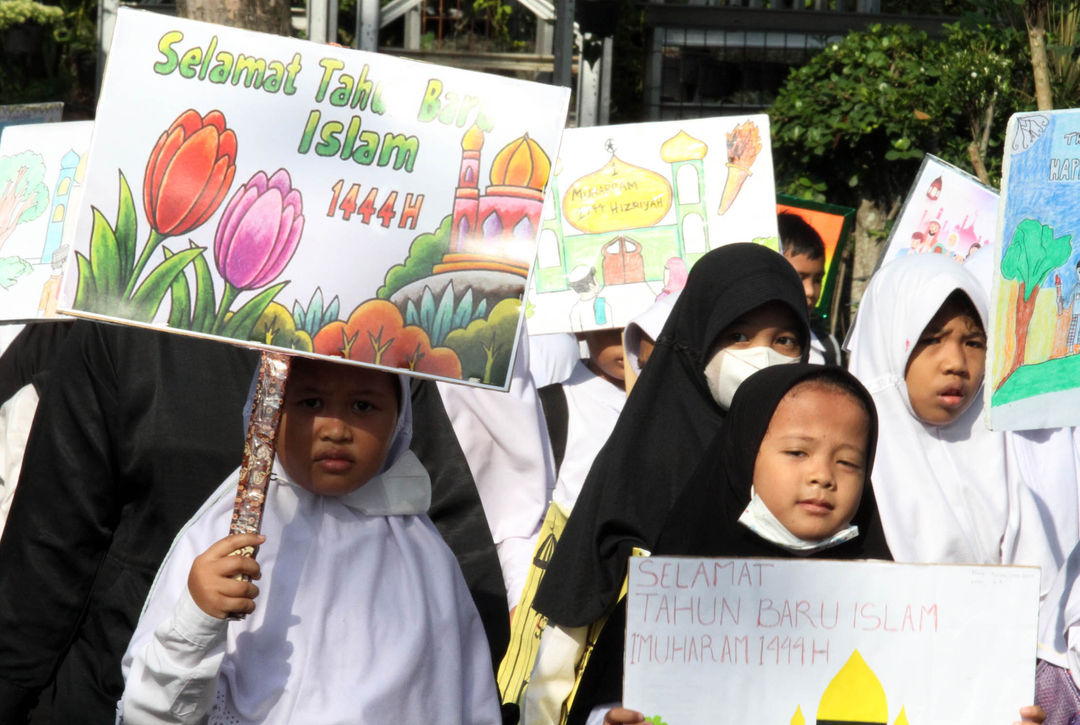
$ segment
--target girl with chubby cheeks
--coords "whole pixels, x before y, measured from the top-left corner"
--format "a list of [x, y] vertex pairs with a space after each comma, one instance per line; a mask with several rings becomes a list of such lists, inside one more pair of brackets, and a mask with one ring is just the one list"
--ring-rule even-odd
[[[727, 425], [721, 432], [673, 509], [654, 553], [664, 555], [852, 559], [891, 559], [879, 518], [875, 484], [870, 483], [878, 440], [878, 421], [872, 397], [854, 377], [841, 369], [811, 365], [791, 365], [766, 368], [747, 379], [735, 394]], [[604, 712], [604, 724], [645, 723], [642, 713], [615, 706]], [[1018, 709], [1024, 724], [1041, 723], [1045, 716], [1041, 708], [1029, 706]]]
[[[287, 723], [422, 722], [437, 708], [441, 721], [465, 724], [502, 722], [484, 631], [456, 560], [426, 515], [432, 494], [428, 474], [409, 447], [413, 430], [410, 399], [405, 377], [350, 365], [296, 358], [287, 381], [272, 479], [267, 491], [261, 534], [228, 535], [239, 472], [229, 477], [180, 534], [162, 566], [122, 663], [126, 689], [117, 710], [121, 723]], [[257, 559], [232, 554], [247, 546], [259, 547]]]

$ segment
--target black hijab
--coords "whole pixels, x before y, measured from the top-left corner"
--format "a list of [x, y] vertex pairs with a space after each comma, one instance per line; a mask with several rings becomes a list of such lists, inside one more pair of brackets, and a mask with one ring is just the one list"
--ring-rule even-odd
[[669, 510], [698, 463], [705, 448], [719, 430], [725, 414], [711, 396], [704, 373], [709, 353], [724, 329], [741, 316], [768, 302], [781, 302], [794, 313], [805, 356], [809, 348], [809, 326], [805, 296], [798, 275], [783, 256], [757, 244], [732, 244], [710, 251], [695, 264], [649, 359], [608, 441], [597, 456], [539, 588], [534, 607], [554, 622], [567, 628], [591, 624], [615, 603], [626, 569], [627, 558], [633, 546], [652, 550]]
[[810, 555], [830, 559], [891, 559], [884, 536], [870, 479], [878, 431], [876, 411], [871, 396], [853, 375], [839, 368], [805, 364], [773, 366], [754, 373], [737, 390], [724, 427], [711, 444], [671, 510], [652, 554], [660, 555], [764, 557], [791, 556], [786, 550], [759, 537], [737, 521], [750, 502], [750, 489], [757, 453], [774, 413], [782, 398], [794, 387], [804, 382], [818, 380], [841, 387], [862, 402], [870, 417], [863, 495], [852, 523], [859, 527], [859, 535], [851, 540]]
[[[792, 557], [793, 553], [758, 536], [737, 521], [750, 502], [750, 490], [758, 450], [780, 399], [797, 384], [815, 379], [838, 385], [861, 400], [871, 416], [863, 494], [853, 522], [859, 529], [858, 536], [844, 543], [806, 555], [813, 558], [850, 560], [867, 558], [891, 560], [870, 482], [878, 425], [872, 397], [853, 376], [840, 368], [807, 364], [774, 365], [752, 374], [737, 390], [721, 431], [707, 447], [699, 464], [669, 513], [652, 552], [655, 556]], [[613, 609], [591, 653], [567, 721], [572, 725], [583, 724], [593, 707], [621, 699], [625, 630], [625, 599]]]

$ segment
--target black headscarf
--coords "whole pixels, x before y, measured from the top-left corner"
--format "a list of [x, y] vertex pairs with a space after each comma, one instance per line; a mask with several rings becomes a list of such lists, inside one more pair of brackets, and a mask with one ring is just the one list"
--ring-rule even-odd
[[[701, 461], [669, 513], [652, 554], [676, 556], [773, 557], [791, 558], [795, 554], [760, 537], [737, 521], [750, 502], [750, 490], [758, 450], [777, 406], [788, 391], [804, 381], [821, 380], [833, 382], [859, 398], [871, 415], [863, 493], [853, 523], [859, 527], [858, 536], [842, 544], [807, 555], [814, 558], [847, 560], [869, 558], [891, 560], [870, 482], [878, 428], [875, 407], [869, 394], [853, 376], [840, 368], [807, 364], [775, 365], [752, 374], [736, 391], [723, 428], [706, 449]], [[625, 599], [614, 608], [593, 649], [567, 721], [572, 725], [584, 723], [593, 706], [620, 700], [625, 636]]]
[[786, 550], [761, 538], [737, 522], [751, 501], [750, 489], [757, 453], [773, 415], [782, 398], [797, 384], [819, 379], [840, 386], [862, 401], [870, 416], [869, 438], [867, 442], [863, 496], [852, 523], [859, 527], [857, 538], [813, 554], [827, 559], [891, 558], [884, 536], [870, 479], [878, 431], [876, 411], [871, 396], [853, 375], [839, 368], [805, 364], [773, 366], [754, 373], [737, 390], [724, 427], [712, 443], [672, 508], [652, 554], [660, 555], [767, 557], [791, 556]]
[[634, 546], [652, 550], [667, 513], [698, 463], [705, 448], [719, 430], [725, 413], [711, 396], [704, 373], [709, 353], [724, 329], [741, 316], [768, 302], [781, 302], [794, 313], [805, 356], [809, 346], [809, 326], [805, 296], [797, 273], [781, 255], [757, 244], [732, 244], [710, 251], [695, 264], [650, 357], [608, 441], [597, 456], [539, 588], [534, 607], [555, 623], [571, 628], [595, 622], [616, 600], [626, 568], [627, 557]]

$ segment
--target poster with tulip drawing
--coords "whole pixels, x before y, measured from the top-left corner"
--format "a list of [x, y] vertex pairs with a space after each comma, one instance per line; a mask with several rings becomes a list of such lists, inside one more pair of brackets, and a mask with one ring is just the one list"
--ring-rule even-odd
[[59, 306], [71, 313], [314, 356], [328, 356], [491, 388], [507, 386], [544, 195], [565, 120], [568, 90], [121, 8], [99, 103], [82, 212]]
[[550, 192], [546, 201], [529, 298], [528, 325], [530, 335], [622, 327], [657, 301], [682, 289], [691, 266], [709, 250], [732, 242], [757, 242], [777, 247], [777, 221], [768, 116], [752, 115], [691, 120], [566, 129]]
[[1080, 210], [1080, 110], [1015, 114], [1007, 127], [992, 293], [988, 359], [985, 389], [992, 429], [1031, 429], [1080, 425]]
[[84, 187], [83, 180], [93, 124], [92, 121], [14, 125], [6, 128], [0, 138], [0, 323], [55, 318], [61, 277], [75, 231], [76, 216]]

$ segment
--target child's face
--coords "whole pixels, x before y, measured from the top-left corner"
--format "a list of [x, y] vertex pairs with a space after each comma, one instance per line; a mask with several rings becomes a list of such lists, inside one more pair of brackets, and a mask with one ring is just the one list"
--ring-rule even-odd
[[905, 372], [905, 381], [912, 408], [918, 418], [931, 425], [946, 425], [956, 420], [972, 403], [980, 388], [985, 370], [986, 352], [986, 336], [980, 322], [960, 307], [947, 302], [924, 329], [908, 360]]
[[296, 358], [290, 371], [277, 441], [277, 453], [282, 466], [296, 484], [313, 493], [330, 496], [341, 496], [360, 488], [379, 472], [390, 446], [398, 415], [398, 382], [392, 374], [351, 366]]
[[797, 386], [787, 393], [776, 408], [758, 452], [753, 473], [753, 484], [756, 492], [776, 518], [794, 535], [806, 540], [822, 540], [838, 532], [852, 521], [860, 503], [865, 475], [864, 467], [867, 453], [869, 418], [863, 407], [849, 393], [811, 382]]
[[821, 290], [824, 273], [825, 263], [824, 257], [815, 260], [804, 254], [784, 254], [786, 258], [798, 273], [803, 286], [808, 308], [812, 310], [817, 303]]
[[783, 303], [771, 302], [756, 308], [738, 318], [723, 330], [714, 345], [710, 357], [722, 349], [741, 349], [759, 347], [769, 347], [788, 357], [796, 358], [802, 355], [802, 345], [799, 340], [797, 319], [791, 310]]
[[586, 364], [594, 373], [620, 387], [624, 385], [625, 374], [624, 363], [624, 349], [622, 343], [622, 328], [584, 332], [580, 335], [585, 341], [589, 351], [589, 359]]

